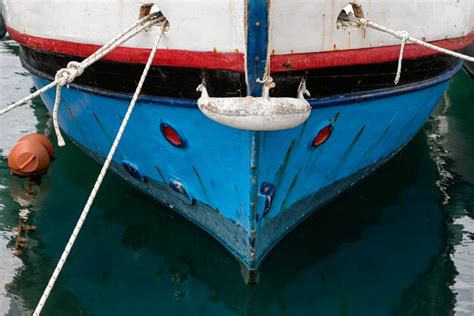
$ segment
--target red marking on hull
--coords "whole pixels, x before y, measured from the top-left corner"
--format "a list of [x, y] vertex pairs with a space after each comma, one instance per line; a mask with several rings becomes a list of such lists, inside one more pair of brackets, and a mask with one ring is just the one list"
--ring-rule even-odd
[[[333, 51], [314, 53], [307, 53], [280, 55], [275, 55], [271, 56], [271, 68], [272, 72], [285, 72], [289, 71], [344, 66], [369, 64], [386, 62], [398, 60], [400, 49], [400, 44], [393, 46], [387, 46], [374, 48]], [[431, 42], [433, 44], [451, 50], [459, 50], [468, 46], [474, 42], [474, 32], [464, 37]], [[424, 57], [439, 54], [438, 52], [415, 44], [408, 44], [405, 48], [404, 59], [411, 59]]]
[[[359, 65], [395, 61], [399, 58], [400, 45], [373, 48], [333, 51], [279, 55], [271, 55], [271, 72], [281, 72], [342, 66]], [[245, 72], [245, 57], [242, 53], [203, 52], [169, 49], [160, 49], [153, 62], [154, 65], [177, 67], [184, 67], [204, 69], [214, 69]], [[74, 56], [87, 57], [96, 51], [101, 46], [37, 37], [23, 34], [7, 26], [8, 32], [13, 39], [22, 45], [42, 51]], [[149, 55], [149, 49], [124, 47], [119, 47], [103, 58], [103, 60], [127, 63], [134, 63], [145, 64]], [[452, 50], [459, 50], [468, 46], [474, 42], [474, 32], [464, 37], [431, 42], [435, 45]], [[410, 44], [405, 47], [404, 59], [410, 59], [419, 58], [438, 54], [438, 52], [414, 44]]]
[[[230, 71], [244, 72], [244, 53], [203, 52], [169, 49], [160, 49], [153, 61], [153, 65], [207, 69], [229, 70]], [[101, 47], [97, 45], [78, 43], [54, 39], [50, 39], [23, 34], [7, 26], [7, 30], [11, 38], [20, 44], [35, 49], [42, 51], [67, 55], [82, 57], [86, 57], [92, 54]], [[118, 47], [102, 59], [104, 60], [117, 62], [146, 64], [151, 49], [123, 47]]]

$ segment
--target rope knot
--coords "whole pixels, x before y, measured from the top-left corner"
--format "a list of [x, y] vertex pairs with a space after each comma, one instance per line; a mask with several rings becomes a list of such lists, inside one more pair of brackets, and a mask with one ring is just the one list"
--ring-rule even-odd
[[395, 32], [394, 36], [399, 39], [403, 41], [406, 41], [410, 35], [409, 34], [407, 31], [398, 31], [396, 32]]
[[401, 40], [400, 54], [399, 55], [398, 66], [395, 81], [394, 79], [394, 83], [396, 86], [399, 82], [401, 77], [402, 70], [403, 54], [404, 56], [405, 44], [407, 43], [408, 39], [410, 36], [408, 32], [404, 31], [398, 31], [394, 33], [394, 36]]
[[66, 68], [63, 68], [59, 70], [56, 74], [55, 78], [58, 82], [58, 85], [62, 87], [73, 82], [77, 77], [83, 74], [84, 70], [81, 63], [73, 61], [69, 62]]

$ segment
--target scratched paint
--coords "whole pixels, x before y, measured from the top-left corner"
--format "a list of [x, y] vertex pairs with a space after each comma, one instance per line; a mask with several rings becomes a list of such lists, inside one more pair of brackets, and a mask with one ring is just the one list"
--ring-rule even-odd
[[[273, 244], [288, 232], [288, 228], [293, 226], [315, 209], [305, 208], [306, 212], [293, 217], [287, 215], [299, 201], [312, 201], [316, 206], [350, 186], [355, 171], [362, 170], [369, 172], [372, 166], [393, 154], [419, 130], [446, 87], [446, 80], [455, 73], [454, 69], [444, 75], [416, 86], [397, 88], [400, 94], [380, 91], [381, 99], [377, 98], [377, 93], [339, 97], [322, 100], [309, 100], [313, 107], [312, 114], [306, 123], [290, 130], [270, 132], [251, 132], [229, 128], [218, 124], [204, 117], [192, 101], [182, 106], [162, 106], [171, 100], [149, 98], [139, 102], [116, 155], [113, 169], [134, 185], [178, 211], [208, 231], [251, 268], [255, 268]], [[62, 128], [71, 138], [94, 156], [104, 157], [110, 145], [110, 138], [101, 130], [117, 131], [121, 117], [129, 102], [125, 96], [101, 95], [99, 91], [92, 92], [72, 87], [64, 90], [59, 116]], [[172, 125], [187, 141], [188, 146], [182, 150], [168, 143], [158, 129], [163, 120]], [[257, 224], [257, 214], [261, 217], [266, 201], [258, 196], [258, 189], [264, 181], [274, 184], [276, 189], [270, 210]], [[326, 122], [333, 122], [335, 128], [330, 138], [318, 148], [311, 149], [310, 145], [317, 132]], [[197, 201], [192, 207], [170, 190], [168, 183], [172, 179], [184, 184], [187, 193]], [[132, 180], [119, 164], [124, 160], [134, 164], [147, 179], [146, 183]], [[44, 96], [43, 100], [51, 108], [54, 98], [54, 90]], [[35, 76], [34, 82], [40, 87], [48, 82]], [[101, 118], [100, 123], [95, 119], [93, 113]], [[336, 184], [338, 189], [326, 190]], [[386, 129], [391, 124], [399, 128]], [[301, 161], [306, 161], [303, 172]], [[313, 201], [317, 194], [324, 194]], [[302, 208], [294, 208], [299, 213]], [[379, 135], [385, 135], [382, 141]]]
[[[266, 181], [277, 183], [277, 188], [271, 211], [264, 217], [260, 224], [261, 235], [257, 234], [257, 253], [266, 253], [276, 240], [290, 228], [311, 213], [308, 208], [294, 208], [298, 204], [306, 200], [305, 205], [319, 205], [351, 185], [357, 178], [344, 182], [346, 178], [357, 170], [368, 168], [365, 172], [370, 172], [370, 166], [376, 162], [380, 162], [404, 145], [419, 129], [430, 114], [446, 87], [446, 82], [433, 87], [416, 92], [385, 99], [381, 102], [377, 100], [361, 102], [345, 106], [314, 109], [307, 124], [315, 128], [306, 128], [305, 132], [301, 134], [302, 127], [284, 132], [275, 132], [266, 136], [265, 151], [261, 151], [259, 163]], [[319, 126], [337, 116], [331, 137], [321, 146], [311, 151], [309, 146]], [[320, 196], [316, 193], [337, 184], [341, 184]], [[307, 157], [305, 168], [302, 174], [300, 161]], [[297, 159], [288, 159], [288, 152], [292, 153]], [[295, 145], [294, 139], [298, 136], [300, 141]], [[283, 165], [285, 176], [281, 177]], [[271, 227], [269, 232], [266, 226]]]

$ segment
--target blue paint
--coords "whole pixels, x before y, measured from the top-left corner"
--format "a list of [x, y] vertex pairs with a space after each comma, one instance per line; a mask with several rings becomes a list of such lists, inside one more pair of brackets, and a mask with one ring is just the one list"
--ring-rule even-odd
[[260, 187], [260, 195], [264, 197], [265, 202], [263, 211], [262, 218], [270, 211], [275, 193], [276, 189], [275, 185], [268, 182], [263, 182]]
[[[251, 269], [256, 268], [273, 245], [297, 224], [330, 199], [336, 196], [385, 161], [406, 144], [421, 127], [431, 113], [447, 86], [447, 80], [460, 69], [457, 67], [436, 78], [408, 87], [398, 87], [391, 93], [384, 90], [357, 96], [334, 97], [330, 100], [314, 101], [315, 106], [308, 121], [301, 126], [289, 130], [270, 132], [253, 132], [234, 129], [220, 125], [208, 119], [194, 106], [181, 106], [172, 99], [140, 99], [135, 109], [113, 162], [113, 170], [133, 185], [167, 205], [208, 231]], [[81, 148], [100, 161], [106, 156], [111, 144], [111, 138], [117, 131], [129, 101], [121, 96], [116, 98], [104, 92], [92, 93], [86, 89], [72, 84], [70, 89], [64, 88], [59, 114], [59, 121], [62, 128]], [[160, 126], [165, 122], [186, 136], [187, 145], [184, 150], [170, 145], [160, 132]], [[323, 145], [312, 150], [308, 148], [318, 130], [329, 122], [335, 125], [331, 136]], [[121, 166], [122, 161], [133, 162], [133, 167], [146, 177], [146, 182], [137, 180]], [[51, 111], [54, 101], [54, 90], [42, 98]], [[49, 81], [34, 75], [35, 84], [39, 87], [46, 85]], [[190, 99], [183, 104], [195, 102]]]
[[264, 78], [267, 61], [268, 47], [268, 7], [269, 3], [265, 0], [249, 0], [247, 10], [247, 44], [246, 73], [248, 89], [248, 95], [255, 96], [262, 96], [262, 84], [255, 81], [259, 78], [262, 79]]
[[122, 165], [127, 173], [133, 177], [135, 179], [142, 182], [145, 181], [146, 181], [146, 177], [143, 176], [136, 165], [135, 164], [125, 160], [123, 162], [122, 160]]

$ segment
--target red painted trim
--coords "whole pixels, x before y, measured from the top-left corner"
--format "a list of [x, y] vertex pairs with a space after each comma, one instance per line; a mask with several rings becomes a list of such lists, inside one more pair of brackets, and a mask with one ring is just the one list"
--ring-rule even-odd
[[[169, 49], [160, 49], [152, 63], [155, 65], [209, 69], [215, 69], [244, 72], [244, 53], [203, 52]], [[87, 57], [96, 51], [101, 46], [90, 44], [85, 44], [53, 39], [42, 38], [20, 33], [12, 28], [7, 26], [7, 30], [11, 38], [22, 45], [42, 51], [81, 57]], [[122, 47], [118, 47], [102, 59], [104, 60], [128, 63], [135, 63], [146, 64], [151, 49]]]
[[[400, 45], [395, 45], [375, 48], [308, 53], [277, 55], [271, 56], [271, 72], [284, 72], [298, 70], [377, 63], [397, 60], [399, 56]], [[244, 53], [203, 52], [169, 49], [161, 49], [155, 58], [152, 64], [165, 66], [210, 69], [215, 69], [244, 72], [245, 68]], [[12, 39], [23, 45], [39, 50], [49, 52], [74, 56], [85, 57], [90, 55], [101, 46], [90, 44], [84, 44], [53, 39], [42, 38], [23, 34], [7, 26], [7, 30]], [[119, 62], [145, 64], [148, 58], [150, 50], [141, 48], [119, 47], [104, 57], [104, 60]], [[474, 31], [464, 37], [431, 42], [434, 44], [452, 50], [459, 50], [474, 43]], [[408, 59], [424, 57], [437, 54], [437, 52], [418, 45], [410, 44], [405, 47], [404, 58]]]
[[[365, 49], [360, 49], [309, 53], [278, 55], [271, 56], [271, 68], [272, 72], [283, 72], [308, 69], [324, 68], [340, 66], [359, 65], [385, 62], [399, 60], [400, 44], [393, 46], [389, 46]], [[433, 44], [451, 50], [459, 50], [474, 43], [474, 32], [464, 37], [431, 42]], [[438, 54], [437, 52], [414, 44], [410, 44], [405, 47], [404, 58], [407, 59], [419, 58]]]

